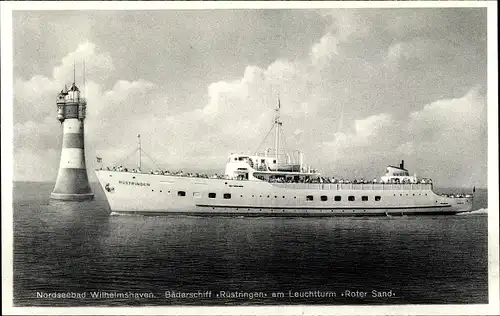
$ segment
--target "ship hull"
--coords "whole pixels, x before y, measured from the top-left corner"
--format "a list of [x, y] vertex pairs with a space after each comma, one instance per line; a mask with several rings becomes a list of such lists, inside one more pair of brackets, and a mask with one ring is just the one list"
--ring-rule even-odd
[[436, 195], [429, 184], [384, 185], [380, 184], [337, 184], [271, 183], [260, 181], [246, 181], [169, 176], [101, 170], [97, 170], [96, 174], [103, 189], [112, 212], [122, 214], [162, 215], [175, 214], [186, 214], [204, 216], [298, 216], [304, 217], [321, 216], [390, 216], [413, 215], [450, 215], [470, 211], [472, 206], [472, 198], [450, 198]]

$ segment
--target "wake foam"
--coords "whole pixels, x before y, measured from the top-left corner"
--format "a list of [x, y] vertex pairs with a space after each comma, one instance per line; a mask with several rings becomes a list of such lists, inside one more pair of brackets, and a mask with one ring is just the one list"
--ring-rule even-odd
[[486, 208], [482, 208], [477, 210], [466, 212], [460, 213], [457, 215], [469, 215], [484, 214], [488, 214], [488, 209]]

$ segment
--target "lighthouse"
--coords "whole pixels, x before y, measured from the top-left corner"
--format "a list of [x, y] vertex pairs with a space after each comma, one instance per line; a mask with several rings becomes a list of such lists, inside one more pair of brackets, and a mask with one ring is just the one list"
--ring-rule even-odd
[[57, 96], [57, 117], [63, 128], [63, 137], [59, 168], [56, 183], [53, 191], [51, 194], [51, 199], [70, 201], [80, 201], [93, 199], [94, 195], [91, 190], [88, 179], [85, 160], [84, 141], [84, 122], [86, 114], [86, 101], [75, 83], [75, 75], [74, 80], [70, 88], [65, 87]]

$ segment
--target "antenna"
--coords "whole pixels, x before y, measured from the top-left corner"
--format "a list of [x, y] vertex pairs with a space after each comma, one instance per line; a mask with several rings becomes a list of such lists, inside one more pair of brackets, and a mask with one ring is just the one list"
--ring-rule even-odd
[[86, 100], [86, 93], [85, 78], [85, 60], [83, 60], [83, 96]]
[[74, 77], [73, 84], [77, 83], [76, 82], [76, 74], [75, 61], [74, 62]]

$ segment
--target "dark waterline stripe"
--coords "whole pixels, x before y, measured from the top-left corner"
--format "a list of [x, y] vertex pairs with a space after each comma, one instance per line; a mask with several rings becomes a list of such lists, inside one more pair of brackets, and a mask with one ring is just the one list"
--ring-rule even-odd
[[[195, 216], [212, 217], [216, 216], [239, 217], [385, 217], [386, 213], [256, 213], [258, 212], [250, 213], [222, 212], [205, 212], [207, 211], [200, 212], [192, 211], [194, 212], [162, 211], [112, 211], [113, 213], [121, 215], [131, 215], [154, 216], [164, 216], [173, 215], [177, 216], [181, 215], [188, 216]], [[433, 215], [455, 215], [460, 212], [424, 211], [426, 212], [407, 212], [403, 213], [399, 212], [389, 213], [390, 216], [420, 215], [424, 216]]]
[[281, 207], [275, 206], [246, 206], [224, 205], [216, 205], [196, 204], [196, 206], [201, 207], [224, 208], [260, 209], [313, 209], [311, 210], [318, 209], [331, 210], [333, 209], [338, 210], [347, 209], [345, 210], [360, 209], [368, 210], [387, 209], [421, 209], [438, 208], [451, 207], [451, 204], [445, 205], [423, 206], [411, 206], [407, 207], [401, 206], [374, 207], [361, 207], [357, 206], [349, 207], [309, 207], [285, 206]]

